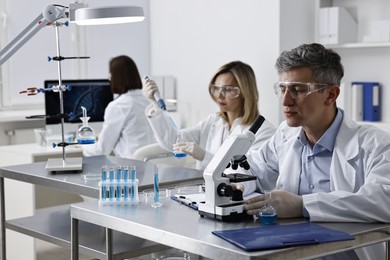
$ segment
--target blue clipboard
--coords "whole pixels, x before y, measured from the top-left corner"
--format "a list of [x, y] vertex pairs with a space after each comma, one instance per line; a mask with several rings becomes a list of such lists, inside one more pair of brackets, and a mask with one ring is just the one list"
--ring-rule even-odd
[[214, 231], [211, 233], [225, 240], [246, 251], [253, 251], [283, 248], [295, 246], [315, 244], [348, 240], [354, 240], [355, 238], [350, 234], [340, 231], [327, 228], [320, 225], [309, 222], [304, 223], [280, 225], [266, 225], [253, 228], [240, 229], [234, 230]]

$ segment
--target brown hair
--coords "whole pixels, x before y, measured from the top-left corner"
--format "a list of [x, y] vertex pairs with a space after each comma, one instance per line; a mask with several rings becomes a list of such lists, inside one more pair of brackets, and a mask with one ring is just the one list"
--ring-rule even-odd
[[138, 69], [134, 61], [130, 57], [123, 55], [111, 58], [109, 65], [109, 69], [111, 76], [111, 91], [116, 94], [121, 94], [125, 93], [130, 90], [142, 89], [142, 83]]

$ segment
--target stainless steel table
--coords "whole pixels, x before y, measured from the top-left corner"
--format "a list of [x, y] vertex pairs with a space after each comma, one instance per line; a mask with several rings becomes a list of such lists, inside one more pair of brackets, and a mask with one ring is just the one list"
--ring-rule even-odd
[[[107, 250], [106, 259], [113, 259], [112, 252], [116, 245], [112, 240], [112, 230], [118, 230], [122, 232], [192, 253], [213, 259], [293, 259], [318, 257], [390, 240], [390, 224], [339, 223], [318, 223], [324, 226], [343, 231], [354, 235], [356, 240], [337, 242], [275, 250], [271, 250], [252, 252], [247, 252], [212, 234], [211, 231], [254, 227], [260, 224], [254, 221], [249, 221], [237, 223], [229, 223], [201, 217], [196, 210], [168, 199], [163, 202], [164, 206], [160, 208], [152, 208], [149, 203], [142, 202], [137, 206], [99, 206], [97, 202], [85, 202], [71, 205], [72, 231], [72, 260], [78, 259], [78, 225], [80, 220], [92, 223], [106, 228]], [[302, 220], [286, 220], [279, 224], [298, 222]]]
[[[4, 192], [4, 178], [6, 178], [49, 187], [80, 195], [98, 199], [99, 195], [98, 184], [99, 180], [85, 180], [82, 174], [99, 174], [102, 165], [121, 165], [136, 166], [140, 191], [153, 187], [153, 173], [154, 165], [146, 162], [126, 159], [110, 156], [83, 157], [83, 171], [78, 173], [68, 172], [46, 173], [45, 168], [46, 162], [42, 162], [30, 164], [11, 166], [0, 168], [0, 241], [1, 245], [0, 260], [6, 260], [6, 239], [5, 230], [8, 229], [41, 239], [70, 249], [71, 245], [70, 237], [71, 233], [69, 205], [58, 208], [57, 207], [40, 210], [33, 216], [18, 219], [6, 220]], [[160, 180], [161, 187], [173, 187], [179, 184], [188, 184], [201, 183], [203, 180], [202, 172], [194, 169], [183, 168], [169, 165], [159, 164]], [[165, 248], [150, 242], [137, 238], [117, 232], [114, 236], [114, 241], [120, 241], [121, 245], [121, 249], [114, 252], [117, 257], [132, 256], [147, 253]], [[105, 247], [104, 242], [105, 234], [103, 228], [87, 223], [81, 223], [80, 226], [86, 236], [93, 236], [96, 240], [85, 239], [85, 244], [81, 238], [80, 250], [94, 257], [100, 257], [105, 254]], [[123, 249], [130, 250], [128, 254], [124, 254]]]

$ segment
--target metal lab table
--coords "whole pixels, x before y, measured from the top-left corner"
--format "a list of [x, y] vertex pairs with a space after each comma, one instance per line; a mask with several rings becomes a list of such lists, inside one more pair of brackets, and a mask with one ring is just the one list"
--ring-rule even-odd
[[[63, 172], [53, 173], [46, 173], [45, 168], [46, 162], [41, 162], [37, 163], [4, 167], [0, 168], [0, 226], [1, 230], [0, 237], [1, 246], [0, 259], [6, 260], [6, 234], [5, 230], [8, 229], [41, 239], [55, 244], [70, 249], [70, 236], [71, 232], [69, 206], [68, 204], [60, 208], [49, 208], [42, 210], [38, 210], [34, 216], [26, 217], [18, 219], [6, 220], [5, 212], [4, 185], [4, 178], [7, 178], [32, 184], [40, 185], [76, 194], [98, 199], [99, 195], [98, 184], [99, 180], [85, 180], [82, 174], [99, 174], [103, 165], [116, 166], [121, 165], [136, 166], [139, 183], [139, 191], [153, 187], [153, 176], [154, 164], [135, 160], [131, 160], [110, 156], [83, 157], [83, 169], [82, 173]], [[179, 185], [190, 185], [203, 182], [202, 172], [194, 169], [183, 168], [169, 165], [158, 164], [160, 176], [160, 183], [161, 187], [173, 187]], [[86, 233], [95, 237], [101, 238], [100, 244], [95, 241], [88, 240], [84, 245], [81, 241], [80, 250], [94, 257], [100, 257], [105, 254], [104, 237], [105, 236], [104, 229], [92, 225], [88, 223], [82, 223], [81, 226]], [[135, 245], [133, 253], [137, 255], [163, 249], [160, 245], [127, 235], [118, 233], [113, 236], [125, 243], [122, 248], [133, 249], [128, 245], [132, 243]], [[124, 256], [121, 251], [115, 252], [119, 256]], [[129, 256], [133, 255], [130, 251]]]
[[[355, 240], [296, 247], [276, 250], [269, 250], [253, 252], [247, 252], [212, 234], [211, 231], [247, 228], [258, 226], [258, 222], [250, 221], [235, 223], [229, 223], [201, 217], [196, 210], [168, 199], [161, 208], [152, 208], [149, 203], [141, 203], [137, 206], [128, 207], [112, 206], [99, 206], [97, 202], [84, 202], [71, 205], [72, 231], [72, 260], [78, 260], [78, 244], [79, 240], [78, 231], [79, 221], [86, 221], [106, 228], [107, 250], [106, 259], [112, 259], [112, 253], [116, 245], [112, 240], [112, 231], [116, 230], [168, 246], [213, 259], [288, 259], [311, 258], [318, 257], [390, 240], [390, 224], [341, 223], [318, 223], [324, 226], [349, 233], [355, 236]], [[280, 224], [291, 223], [302, 221], [297, 219], [280, 221]]]

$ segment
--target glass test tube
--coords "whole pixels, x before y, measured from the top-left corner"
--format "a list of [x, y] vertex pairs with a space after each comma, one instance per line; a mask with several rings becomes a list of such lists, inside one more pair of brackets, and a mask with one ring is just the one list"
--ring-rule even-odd
[[109, 172], [109, 200], [112, 201], [114, 199], [115, 189], [113, 182], [114, 182], [115, 175], [115, 171], [114, 167], [110, 167]]
[[129, 171], [128, 166], [124, 166], [123, 173], [124, 189], [124, 201], [127, 201], [129, 197]]
[[116, 192], [115, 196], [117, 201], [120, 201], [122, 192], [121, 187], [122, 170], [122, 166], [118, 166], [116, 170], [116, 182], [117, 180]]
[[155, 208], [160, 207], [163, 205], [159, 200], [159, 177], [158, 168], [156, 164], [154, 166], [154, 175], [153, 173], [154, 181], [154, 203], [151, 204], [151, 206]]
[[130, 194], [131, 201], [134, 202], [135, 200], [136, 191], [135, 191], [136, 175], [136, 166], [131, 166], [131, 180], [132, 182]]
[[107, 197], [106, 190], [107, 171], [108, 167], [107, 165], [103, 165], [101, 169], [101, 178], [102, 182], [101, 183], [101, 200], [104, 201], [105, 201]]

